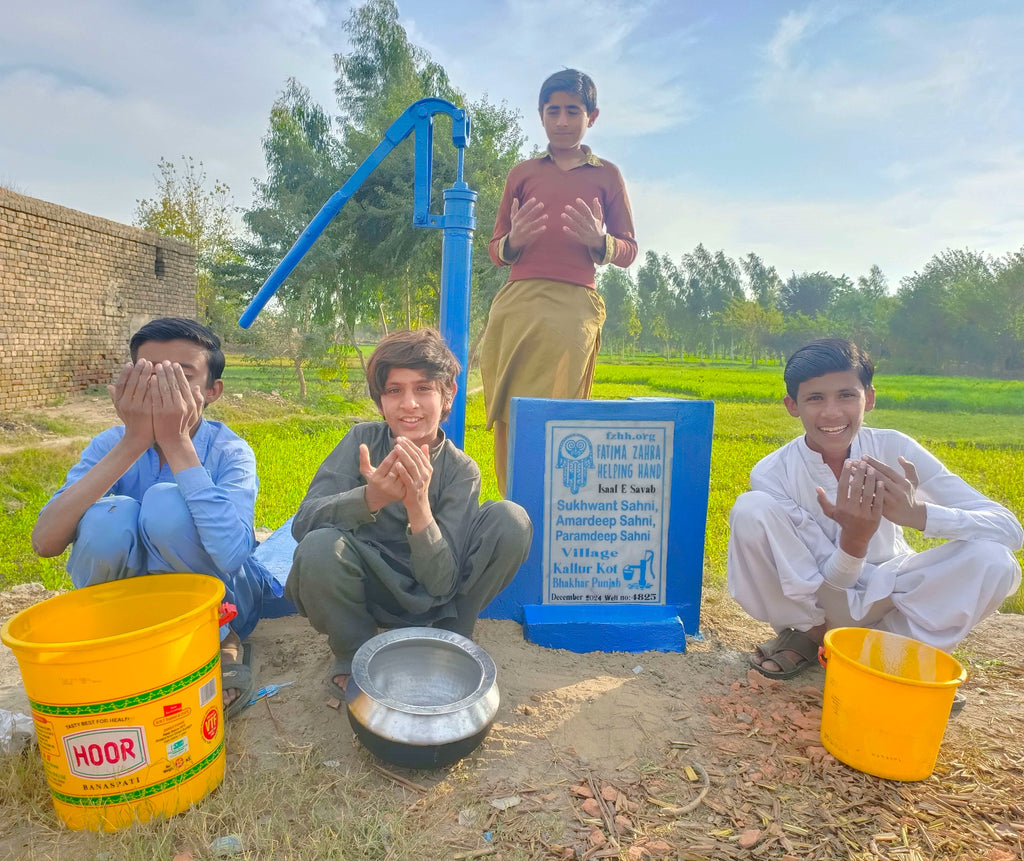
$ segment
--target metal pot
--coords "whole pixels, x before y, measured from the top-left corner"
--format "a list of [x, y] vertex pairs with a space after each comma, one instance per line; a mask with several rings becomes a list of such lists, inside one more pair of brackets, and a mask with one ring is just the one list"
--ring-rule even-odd
[[471, 640], [456, 633], [434, 628], [416, 627], [390, 630], [364, 643], [355, 654], [346, 691], [347, 710], [351, 726], [365, 747], [382, 760], [413, 768], [437, 768], [459, 760], [477, 747], [489, 731], [499, 704], [495, 664], [485, 650]]

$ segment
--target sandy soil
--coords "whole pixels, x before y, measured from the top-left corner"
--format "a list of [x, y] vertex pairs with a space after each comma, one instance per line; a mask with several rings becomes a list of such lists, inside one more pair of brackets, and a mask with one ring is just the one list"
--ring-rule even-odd
[[[498, 812], [507, 834], [541, 807], [564, 818], [564, 832], [530, 858], [875, 858], [912, 859], [967, 858], [1000, 861], [1022, 857], [1024, 809], [1020, 804], [1024, 758], [1020, 689], [1024, 617], [999, 615], [980, 625], [958, 653], [970, 668], [965, 711], [949, 724], [934, 775], [919, 784], [874, 779], [839, 763], [821, 747], [819, 736], [824, 671], [818, 667], [792, 682], [768, 682], [748, 668], [745, 652], [766, 633], [724, 596], [707, 596], [702, 623], [703, 640], [692, 640], [686, 653], [574, 653], [525, 643], [520, 626], [510, 621], [480, 620], [475, 637], [496, 662], [502, 703], [491, 731], [481, 746], [459, 765], [459, 781], [471, 780], [482, 800], [518, 796], [517, 806]], [[262, 621], [253, 636], [260, 683], [291, 684], [229, 724], [229, 747], [266, 756], [287, 746], [315, 744], [327, 762], [375, 761], [354, 736], [343, 712], [329, 707], [324, 682], [330, 655], [325, 641], [299, 616]], [[0, 709], [29, 712], [12, 652], [0, 650]], [[481, 829], [437, 822], [439, 847], [482, 846]], [[381, 780], [408, 780], [424, 793], [442, 784], [448, 771], [413, 771], [391, 766]], [[31, 586], [0, 594], [0, 620], [48, 594], [41, 587]], [[449, 847], [436, 857], [454, 857]]]

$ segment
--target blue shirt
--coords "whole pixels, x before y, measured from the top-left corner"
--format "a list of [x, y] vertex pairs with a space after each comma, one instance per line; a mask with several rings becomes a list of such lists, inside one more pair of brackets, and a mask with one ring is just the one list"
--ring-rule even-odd
[[[161, 467], [159, 453], [151, 447], [112, 486], [107, 495], [125, 495], [140, 501], [147, 490], [158, 482], [176, 483], [190, 511], [203, 546], [223, 575], [231, 575], [240, 570], [255, 550], [254, 508], [258, 485], [255, 457], [250, 446], [222, 423], [203, 419], [192, 440], [201, 465], [173, 473], [165, 462]], [[54, 498], [84, 475], [109, 452], [124, 435], [125, 427], [120, 425], [102, 432], [91, 440]]]

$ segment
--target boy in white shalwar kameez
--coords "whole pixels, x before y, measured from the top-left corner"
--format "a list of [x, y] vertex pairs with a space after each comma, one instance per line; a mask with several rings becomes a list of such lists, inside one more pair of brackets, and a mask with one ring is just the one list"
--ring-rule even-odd
[[[757, 647], [750, 663], [766, 676], [789, 679], [814, 664], [826, 630], [844, 626], [866, 627], [908, 636], [949, 652], [981, 620], [995, 611], [1020, 583], [1021, 569], [1013, 553], [1022, 547], [1022, 526], [1008, 509], [984, 496], [954, 474], [914, 440], [897, 431], [862, 427], [864, 414], [874, 408], [873, 365], [868, 355], [846, 340], [826, 338], [803, 347], [791, 356], [785, 368], [786, 408], [803, 423], [804, 434], [761, 460], [751, 472], [751, 491], [739, 496], [730, 514], [727, 578], [731, 594], [751, 616], [773, 625], [779, 636]], [[927, 538], [945, 539], [943, 544], [917, 553], [904, 538], [904, 527], [918, 530]]]

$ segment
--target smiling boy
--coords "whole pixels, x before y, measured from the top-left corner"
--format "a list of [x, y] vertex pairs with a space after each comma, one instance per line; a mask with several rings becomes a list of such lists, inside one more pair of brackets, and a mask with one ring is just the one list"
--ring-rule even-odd
[[433, 625], [470, 637], [480, 611], [509, 583], [528, 553], [533, 528], [523, 507], [508, 501], [479, 503], [480, 473], [476, 463], [447, 439], [439, 424], [450, 414], [460, 365], [435, 329], [396, 332], [381, 340], [367, 364], [367, 385], [384, 421], [360, 423], [351, 428], [319, 468], [294, 519], [291, 533], [298, 542], [284, 593], [317, 630], [326, 634], [335, 659], [326, 682], [333, 696], [343, 699], [355, 651], [384, 625], [390, 627]]
[[480, 359], [488, 426], [494, 432], [494, 466], [500, 491], [505, 494], [509, 409], [512, 396], [583, 399], [590, 395], [606, 310], [603, 300], [594, 287], [596, 266], [610, 264], [628, 268], [638, 255], [632, 216], [623, 178], [614, 164], [593, 154], [581, 141], [599, 116], [596, 88], [590, 76], [570, 68], [548, 77], [540, 88], [539, 114], [549, 146], [544, 154], [517, 164], [508, 175], [488, 251], [495, 265], [511, 267], [509, 279], [493, 300], [481, 348]]
[[[772, 625], [779, 635], [756, 648], [750, 663], [767, 677], [788, 678], [817, 663], [817, 652], [827, 629], [845, 626], [867, 627], [907, 636], [948, 651], [1020, 585], [1021, 571], [1014, 554], [1022, 546], [1022, 526], [1008, 509], [980, 494], [909, 437], [897, 431], [862, 427], [865, 414], [874, 408], [873, 365], [865, 351], [842, 339], [823, 339], [797, 350], [787, 362], [785, 407], [802, 422], [804, 434], [761, 460], [751, 472], [751, 491], [740, 495], [731, 511], [727, 574], [730, 592], [749, 614]], [[944, 539], [944, 544], [915, 553], [904, 537], [903, 528], [917, 529], [926, 538]]]

